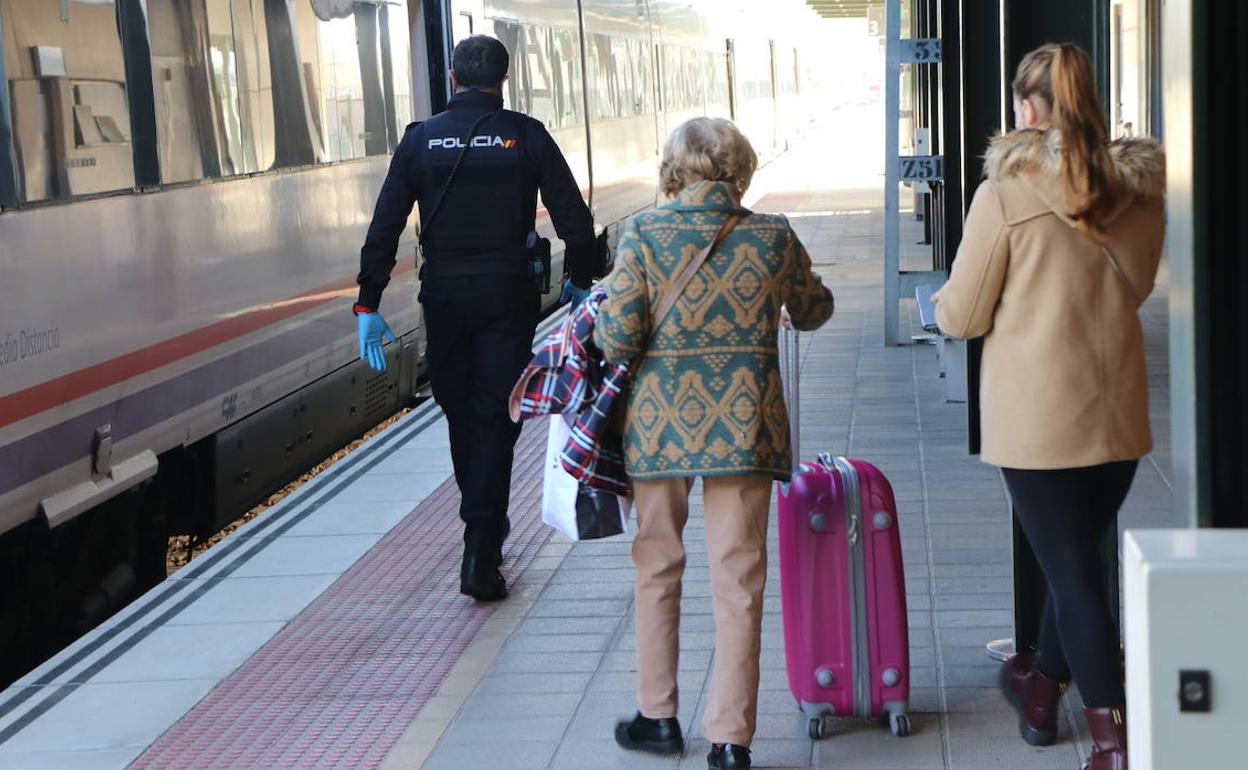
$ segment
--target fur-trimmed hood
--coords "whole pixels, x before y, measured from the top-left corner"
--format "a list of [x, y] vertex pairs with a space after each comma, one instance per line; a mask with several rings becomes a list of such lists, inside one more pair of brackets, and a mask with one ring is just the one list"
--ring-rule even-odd
[[[1027, 172], [1035, 172], [1059, 185], [1061, 138], [1060, 132], [1053, 130], [1022, 129], [1000, 135], [992, 139], [985, 157], [984, 176], [993, 181], [1019, 176]], [[1157, 140], [1147, 137], [1133, 137], [1114, 140], [1109, 145], [1110, 155], [1127, 189], [1137, 197], [1153, 199], [1163, 197], [1165, 193], [1166, 179], [1164, 150]]]

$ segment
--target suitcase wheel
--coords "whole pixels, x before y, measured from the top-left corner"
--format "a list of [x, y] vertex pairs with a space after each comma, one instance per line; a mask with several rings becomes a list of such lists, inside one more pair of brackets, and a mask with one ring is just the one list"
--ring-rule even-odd
[[908, 715], [901, 713], [890, 713], [889, 718], [889, 723], [890, 729], [894, 736], [899, 737], [903, 737], [908, 736], [911, 732], [911, 724]]
[[808, 735], [813, 740], [820, 740], [827, 736], [827, 724], [825, 719], [821, 717], [813, 718], [808, 721]]

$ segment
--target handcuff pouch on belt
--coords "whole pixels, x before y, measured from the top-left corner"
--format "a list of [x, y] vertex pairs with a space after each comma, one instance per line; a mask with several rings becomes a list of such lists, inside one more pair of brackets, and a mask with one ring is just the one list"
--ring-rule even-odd
[[526, 254], [529, 278], [533, 280], [541, 293], [546, 294], [551, 290], [551, 243], [549, 239], [541, 236], [535, 231], [530, 231], [526, 237]]

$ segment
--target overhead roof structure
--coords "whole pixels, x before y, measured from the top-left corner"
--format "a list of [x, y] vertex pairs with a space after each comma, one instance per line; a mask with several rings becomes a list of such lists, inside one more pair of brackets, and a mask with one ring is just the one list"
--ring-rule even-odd
[[807, 0], [807, 4], [825, 18], [859, 18], [867, 15], [867, 8], [875, 6], [884, 7], [884, 0]]

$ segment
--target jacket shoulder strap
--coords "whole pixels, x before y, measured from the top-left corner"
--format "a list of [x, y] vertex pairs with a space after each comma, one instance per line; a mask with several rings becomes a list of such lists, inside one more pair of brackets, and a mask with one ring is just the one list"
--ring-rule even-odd
[[652, 319], [650, 339], [655, 336], [660, 325], [672, 309], [694, 275], [714, 250], [742, 219], [743, 215], [739, 213], [733, 213], [726, 220], [713, 240], [705, 247], [684, 267], [661, 297], [658, 307]]

